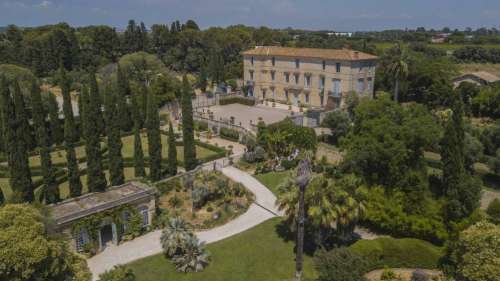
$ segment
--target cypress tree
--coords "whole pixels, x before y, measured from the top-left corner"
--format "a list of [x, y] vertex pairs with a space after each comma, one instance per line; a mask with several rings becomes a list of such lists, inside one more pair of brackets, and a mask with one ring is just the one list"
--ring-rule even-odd
[[193, 119], [192, 98], [193, 95], [191, 86], [190, 86], [186, 76], [184, 75], [183, 79], [181, 103], [182, 113], [182, 125], [184, 148], [184, 162], [186, 170], [190, 170], [194, 169], [197, 165], [195, 145], [194, 136], [194, 123]]
[[457, 221], [467, 216], [477, 207], [480, 191], [480, 185], [465, 171], [465, 153], [463, 111], [463, 104], [461, 98], [455, 93], [453, 99], [451, 120], [449, 120], [445, 129], [445, 133], [441, 143], [441, 153], [443, 165], [443, 187], [448, 200], [446, 208], [446, 216], [451, 221]]
[[58, 144], [58, 145], [62, 143], [64, 139], [64, 133], [59, 116], [59, 106], [57, 100], [55, 96], [52, 92], [49, 92], [47, 96], [47, 107], [49, 114], [50, 125], [51, 139], [51, 144]]
[[204, 94], [205, 91], [206, 93], [206, 89], [208, 85], [208, 77], [207, 68], [205, 63], [203, 63], [200, 69], [200, 71], [198, 79], [198, 86]]
[[110, 179], [111, 185], [115, 186], [123, 184], [125, 180], [122, 153], [122, 142], [120, 132], [120, 120], [116, 103], [116, 96], [110, 87], [106, 88], [104, 101], [106, 122], [106, 131], [108, 147], [108, 156]]
[[100, 130], [95, 128], [102, 127], [103, 120], [100, 100], [100, 96], [95, 75], [93, 72], [90, 76], [90, 94], [82, 96], [83, 105], [84, 127], [84, 133], [86, 141], [85, 147], [87, 156], [87, 178], [88, 188], [90, 192], [102, 191], [106, 190], [107, 182], [102, 166], [102, 160], [100, 138]]
[[138, 105], [139, 111], [140, 122], [141, 128], [145, 127], [146, 118], [148, 105], [147, 103], [148, 101], [148, 91], [147, 87], [143, 84], [141, 87], [141, 91], [138, 95], [136, 100]]
[[65, 70], [61, 67], [60, 72], [61, 89], [63, 98], [64, 127], [64, 137], [67, 165], [69, 188], [69, 197], [79, 197], [82, 193], [82, 185], [80, 177], [80, 173], [75, 148], [75, 142], [77, 141], [74, 117], [70, 94], [70, 86], [71, 82], [67, 76]]
[[167, 169], [169, 176], [173, 176], [177, 174], [177, 159], [176, 140], [175, 135], [173, 129], [171, 121], [169, 124], [168, 145], [168, 165]]
[[131, 130], [133, 122], [132, 122], [127, 102], [127, 97], [130, 96], [130, 91], [131, 93], [129, 82], [127, 77], [118, 63], [117, 74], [117, 83], [118, 87], [117, 100], [117, 107], [119, 119], [119, 125], [121, 130], [127, 132]]
[[162, 149], [160, 130], [159, 114], [155, 97], [150, 91], [148, 95], [147, 105], [148, 103], [147, 111], [146, 124], [148, 140], [149, 157], [150, 177], [152, 181], [157, 181], [161, 179], [161, 171]]
[[50, 143], [45, 122], [47, 113], [44, 111], [39, 85], [34, 80], [32, 83], [31, 96], [33, 119], [33, 124], [35, 125], [41, 163], [41, 167], [44, 185], [43, 186], [43, 197], [48, 204], [55, 203], [60, 201], [60, 197], [58, 185], [56, 180], [55, 171], [52, 166], [52, 163], [50, 151]]
[[[4, 76], [0, 75], [1, 112], [2, 118], [2, 132], [5, 150], [7, 156], [7, 160], [10, 174], [9, 182], [13, 187], [12, 182], [16, 172], [14, 169], [14, 156], [16, 152], [16, 148], [15, 123], [15, 115], [14, 106], [11, 95], [9, 86]], [[15, 201], [22, 202], [22, 198], [13, 198], [15, 203]]]
[[132, 107], [132, 112], [134, 123], [134, 173], [135, 177], [144, 177], [146, 176], [144, 160], [144, 156], [142, 147], [141, 130], [141, 120], [138, 106], [137, 105], [137, 99], [135, 95], [132, 95], [131, 99]]
[[34, 202], [34, 194], [29, 164], [28, 151], [28, 139], [31, 135], [23, 95], [17, 81], [14, 82], [13, 100], [14, 104], [15, 120], [13, 128], [15, 128], [15, 152], [13, 156], [13, 166], [10, 183], [13, 190], [13, 198], [18, 202]]

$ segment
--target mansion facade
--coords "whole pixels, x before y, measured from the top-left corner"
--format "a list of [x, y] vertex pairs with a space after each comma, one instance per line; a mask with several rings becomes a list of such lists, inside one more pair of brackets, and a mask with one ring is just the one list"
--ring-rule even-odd
[[327, 49], [293, 48], [266, 46], [259, 46], [254, 49], [248, 50], [242, 53], [244, 60], [244, 83], [248, 88], [248, 94], [262, 100], [274, 100], [289, 103], [296, 106], [306, 106], [330, 109], [341, 107], [345, 104], [346, 93], [355, 92], [360, 96], [373, 96], [377, 57], [372, 55], [352, 50], [342, 49]]

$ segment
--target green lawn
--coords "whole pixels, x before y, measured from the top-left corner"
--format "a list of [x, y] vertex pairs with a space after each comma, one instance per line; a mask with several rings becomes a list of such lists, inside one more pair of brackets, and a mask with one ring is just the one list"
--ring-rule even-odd
[[[136, 261], [128, 265], [134, 272], [138, 281], [220, 281], [224, 280], [233, 281], [276, 281], [293, 280], [295, 266], [294, 255], [294, 245], [293, 241], [285, 242], [277, 233], [277, 228], [282, 220], [275, 218], [238, 235], [207, 246], [212, 256], [211, 264], [202, 272], [185, 274], [176, 272], [172, 263], [161, 254]], [[314, 278], [314, 271], [311, 257], [305, 255], [304, 268], [305, 278]]]
[[[124, 158], [132, 158], [134, 157], [133, 153], [134, 149], [134, 136], [127, 136], [122, 138], [123, 145], [122, 152]], [[197, 158], [202, 159], [216, 154], [216, 152], [200, 146], [196, 146]], [[162, 155], [165, 159], [168, 155], [168, 137], [162, 133], [161, 137], [162, 147]], [[141, 135], [142, 145], [143, 151], [145, 156], [149, 155], [148, 147], [148, 143], [146, 134], [145, 133]], [[183, 157], [184, 152], [183, 150], [183, 146], [177, 146], [177, 158], [179, 161], [183, 161]]]
[[[55, 151], [51, 153], [52, 161], [53, 164], [61, 164], [66, 163], [66, 153], [64, 149], [60, 149], [62, 150]], [[31, 156], [29, 159], [29, 163], [30, 167], [41, 167], [41, 162], [40, 157], [41, 156], [37, 155], [35, 156]], [[75, 148], [76, 154], [77, 160], [86, 156], [85, 150], [85, 146], [83, 145]]]
[[278, 188], [278, 186], [286, 180], [290, 175], [290, 171], [284, 171], [282, 172], [272, 172], [264, 174], [259, 174], [254, 176], [256, 177], [260, 182], [268, 188], [275, 194], [277, 194]]

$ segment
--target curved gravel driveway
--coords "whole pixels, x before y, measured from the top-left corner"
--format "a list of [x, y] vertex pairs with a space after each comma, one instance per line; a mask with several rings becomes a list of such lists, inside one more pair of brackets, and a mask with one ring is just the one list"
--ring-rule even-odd
[[[247, 173], [231, 166], [222, 169], [222, 173], [234, 181], [242, 183], [249, 190], [255, 194], [256, 200], [245, 213], [224, 225], [205, 231], [195, 233], [199, 239], [207, 243], [212, 243], [229, 237], [249, 229], [267, 220], [283, 214], [277, 208], [275, 204], [276, 199], [275, 195], [257, 180]], [[89, 268], [93, 275], [93, 280], [97, 280], [99, 275], [107, 270], [111, 269], [116, 265], [129, 263], [142, 258], [161, 253], [162, 249], [160, 241], [161, 230], [157, 230], [131, 240], [117, 246], [113, 245], [108, 247], [102, 252], [87, 260]]]

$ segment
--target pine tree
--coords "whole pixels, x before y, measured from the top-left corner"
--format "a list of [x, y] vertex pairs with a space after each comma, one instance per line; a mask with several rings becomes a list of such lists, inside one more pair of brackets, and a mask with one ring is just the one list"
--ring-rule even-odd
[[476, 183], [472, 177], [465, 171], [465, 153], [463, 111], [463, 104], [460, 97], [454, 93], [451, 120], [449, 120], [445, 129], [445, 133], [441, 145], [441, 153], [443, 165], [443, 187], [448, 200], [446, 208], [446, 212], [447, 218], [451, 221], [457, 221], [468, 216], [477, 207], [480, 195], [480, 184]]
[[154, 94], [150, 91], [147, 96], [148, 96], [147, 104], [148, 104], [147, 110], [146, 125], [148, 138], [149, 160], [150, 173], [150, 177], [152, 181], [157, 181], [161, 179], [162, 174], [161, 170], [162, 152], [162, 148], [160, 130], [160, 126], [158, 109]]
[[176, 140], [175, 135], [173, 130], [172, 123], [169, 123], [168, 145], [168, 164], [167, 171], [170, 176], [173, 176], [177, 174], [177, 159]]
[[141, 130], [141, 120], [138, 106], [137, 105], [137, 99], [135, 95], [132, 95], [131, 99], [132, 107], [132, 114], [134, 122], [134, 173], [135, 177], [144, 177], [146, 176], [144, 160], [144, 156], [142, 147]]
[[13, 156], [13, 166], [10, 183], [13, 190], [13, 198], [18, 202], [34, 202], [34, 194], [29, 164], [28, 149], [28, 142], [27, 140], [31, 135], [24, 99], [19, 85], [17, 81], [14, 81], [13, 86], [13, 100], [14, 104], [15, 120], [13, 128], [15, 128], [15, 152]]
[[186, 76], [184, 76], [183, 79], [181, 103], [182, 111], [182, 125], [184, 148], [184, 162], [186, 170], [190, 170], [194, 169], [197, 165], [196, 153], [194, 137], [194, 123], [193, 119], [192, 98], [193, 95], [191, 86], [190, 86]]
[[70, 197], [79, 197], [82, 193], [82, 185], [80, 177], [80, 173], [75, 148], [75, 142], [77, 141], [75, 125], [73, 111], [70, 94], [70, 88], [71, 82], [67, 76], [65, 70], [61, 67], [60, 72], [61, 90], [63, 98], [64, 127], [64, 138], [67, 164], [69, 188], [70, 192], [69, 193]]
[[47, 107], [49, 114], [50, 125], [51, 139], [51, 144], [58, 144], [58, 145], [62, 143], [64, 139], [64, 133], [59, 116], [59, 106], [57, 100], [55, 96], [52, 92], [49, 92], [47, 96]]
[[33, 124], [35, 125], [41, 163], [41, 167], [44, 185], [43, 186], [43, 197], [48, 204], [55, 203], [61, 200], [60, 199], [59, 188], [56, 179], [55, 171], [52, 165], [50, 150], [50, 143], [46, 126], [46, 113], [43, 107], [39, 84], [34, 81], [32, 81], [31, 96], [33, 119]]
[[110, 179], [111, 185], [115, 186], [123, 184], [125, 180], [124, 175], [124, 170], [123, 159], [121, 151], [123, 147], [120, 132], [120, 119], [118, 112], [116, 101], [116, 95], [110, 87], [106, 87], [104, 102], [106, 122], [106, 131], [108, 147], [108, 156]]
[[127, 102], [127, 98], [131, 92], [129, 82], [127, 77], [118, 63], [117, 74], [117, 82], [118, 86], [117, 101], [118, 113], [120, 125], [120, 129], [123, 131], [128, 132], [132, 129], [133, 125], [130, 114]]
[[87, 96], [87, 90], [85, 89], [83, 97], [82, 95], [84, 123], [84, 134], [86, 141], [85, 147], [87, 158], [87, 184], [90, 192], [103, 191], [106, 189], [107, 181], [103, 171], [100, 138], [100, 130], [95, 128], [101, 128], [103, 122], [100, 99], [100, 96], [95, 75], [93, 72], [90, 76], [90, 92]]

